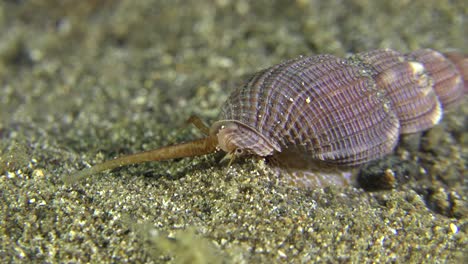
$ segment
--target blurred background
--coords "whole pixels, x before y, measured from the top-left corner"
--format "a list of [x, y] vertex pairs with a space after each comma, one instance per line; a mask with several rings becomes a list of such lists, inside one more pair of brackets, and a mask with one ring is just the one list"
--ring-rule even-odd
[[[338, 56], [380, 48], [390, 48], [404, 52], [426, 47], [444, 51], [454, 49], [467, 53], [467, 23], [468, 6], [466, 0], [441, 1], [301, 0], [292, 1], [170, 0], [2, 0], [0, 5], [0, 192], [2, 196], [0, 232], [2, 262], [58, 262], [63, 261], [104, 262], [162, 262], [174, 259], [183, 262], [200, 252], [214, 262], [224, 259], [228, 262], [315, 261], [345, 262], [394, 261], [454, 260], [466, 253], [466, 183], [458, 178], [466, 165], [466, 119], [462, 113], [437, 130], [431, 151], [448, 160], [431, 162], [431, 172], [450, 176], [434, 186], [405, 189], [383, 194], [363, 194], [357, 188], [341, 191], [319, 190], [311, 192], [273, 184], [258, 164], [238, 165], [233, 177], [211, 157], [137, 166], [112, 174], [94, 178], [79, 187], [65, 187], [60, 180], [61, 175], [121, 154], [140, 151], [201, 136], [196, 130], [184, 129], [185, 120], [194, 113], [208, 122], [214, 121], [222, 104], [232, 90], [250, 73], [297, 56], [330, 53]], [[148, 227], [134, 229], [123, 215], [129, 215], [136, 221], [148, 221], [154, 232]], [[195, 231], [176, 236], [174, 231], [194, 227]], [[444, 217], [427, 210], [426, 204]], [[459, 132], [453, 137], [450, 127]]]

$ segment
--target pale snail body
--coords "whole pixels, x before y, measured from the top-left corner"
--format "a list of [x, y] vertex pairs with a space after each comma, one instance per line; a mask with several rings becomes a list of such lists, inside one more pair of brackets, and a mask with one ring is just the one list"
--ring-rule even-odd
[[233, 92], [222, 108], [219, 120], [212, 125], [206, 138], [190, 142], [126, 156], [97, 165], [79, 172], [71, 177], [81, 177], [127, 164], [207, 154], [219, 150], [238, 156], [248, 154], [264, 157], [277, 157], [281, 160], [282, 154], [297, 155], [301, 162], [317, 161], [336, 166], [353, 166], [381, 157], [391, 152], [396, 145], [400, 134], [424, 131], [441, 121], [443, 109], [455, 106], [464, 96], [467, 58], [460, 54], [452, 53], [447, 56], [432, 50], [420, 50], [404, 55], [392, 50], [386, 49], [356, 54], [345, 59], [329, 55], [319, 55], [294, 59], [271, 67], [254, 74], [246, 84]]

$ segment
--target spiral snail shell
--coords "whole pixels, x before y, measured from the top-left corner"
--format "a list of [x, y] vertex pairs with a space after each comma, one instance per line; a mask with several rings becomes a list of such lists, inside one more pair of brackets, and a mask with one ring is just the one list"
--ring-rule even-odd
[[250, 154], [274, 159], [280, 163], [287, 160], [289, 164], [320, 163], [322, 168], [359, 165], [390, 153], [395, 148], [400, 134], [419, 132], [431, 128], [441, 120], [444, 109], [454, 108], [462, 99], [467, 89], [467, 57], [458, 53], [443, 54], [432, 49], [424, 49], [405, 54], [389, 49], [382, 49], [352, 55], [345, 59], [329, 55], [302, 56], [265, 69], [255, 74], [241, 87], [235, 90], [222, 107], [219, 120], [212, 125], [206, 138], [121, 157], [83, 170], [70, 177], [77, 178], [129, 164], [208, 154], [220, 150], [234, 156]]

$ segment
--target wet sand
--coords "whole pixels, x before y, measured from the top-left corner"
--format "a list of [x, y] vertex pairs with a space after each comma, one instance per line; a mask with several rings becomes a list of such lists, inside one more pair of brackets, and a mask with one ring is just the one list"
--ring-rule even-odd
[[190, 263], [353, 262], [461, 263], [466, 256], [468, 225], [466, 164], [468, 155], [467, 103], [445, 115], [442, 124], [412, 139], [405, 139], [394, 154], [366, 169], [369, 174], [391, 169], [400, 176], [392, 189], [367, 190], [359, 187], [334, 187], [306, 189], [291, 185], [284, 177], [277, 177], [262, 160], [249, 159], [233, 163], [231, 167], [219, 163], [221, 154], [127, 167], [96, 175], [81, 182], [65, 185], [61, 177], [82, 168], [118, 156], [201, 137], [201, 133], [184, 122], [195, 113], [208, 123], [215, 121], [220, 107], [232, 89], [251, 73], [284, 60], [301, 55], [329, 53], [339, 56], [384, 47], [406, 52], [424, 47], [442, 50], [457, 49], [467, 54], [466, 1], [458, 1], [378, 1], [254, 1], [144, 1], [3, 1], [0, 5], [0, 192], [2, 198], [0, 216], [0, 259], [2, 263], [159, 263], [163, 262]]

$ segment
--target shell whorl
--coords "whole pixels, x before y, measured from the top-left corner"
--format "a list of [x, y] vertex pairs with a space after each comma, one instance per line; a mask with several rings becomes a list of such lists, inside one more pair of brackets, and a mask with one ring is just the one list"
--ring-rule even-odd
[[[356, 54], [344, 59], [329, 55], [318, 55], [290, 60], [263, 70], [252, 76], [244, 86], [234, 91], [222, 108], [219, 121], [212, 129], [213, 133], [219, 130], [219, 124], [231, 120], [249, 127], [253, 133], [259, 133], [269, 146], [274, 146], [275, 151], [299, 150], [314, 160], [340, 165], [357, 165], [382, 156], [393, 150], [401, 133], [413, 133], [427, 129], [438, 123], [442, 116], [442, 107], [450, 108], [458, 102], [463, 95], [463, 77], [461, 72], [466, 73], [466, 69], [459, 70], [453, 62], [440, 53], [429, 49], [416, 51], [405, 55], [388, 49]], [[249, 143], [237, 142], [239, 148], [249, 148], [253, 141], [251, 136]], [[253, 152], [258, 155], [263, 156], [274, 154], [270, 151], [262, 153]], [[466, 63], [466, 59], [461, 59], [458, 64]]]

